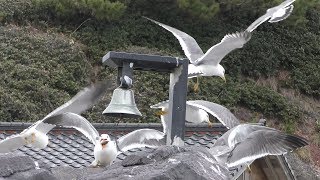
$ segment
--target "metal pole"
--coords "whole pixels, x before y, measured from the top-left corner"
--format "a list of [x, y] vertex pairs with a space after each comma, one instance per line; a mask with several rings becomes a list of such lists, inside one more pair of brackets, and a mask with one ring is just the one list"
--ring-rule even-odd
[[179, 62], [181, 62], [177, 68], [170, 74], [169, 100], [169, 117], [171, 117], [169, 120], [168, 124], [167, 139], [167, 145], [171, 145], [171, 144], [179, 146], [183, 146], [184, 144], [185, 123], [186, 101], [187, 91], [187, 87], [188, 61], [186, 60], [182, 61]]

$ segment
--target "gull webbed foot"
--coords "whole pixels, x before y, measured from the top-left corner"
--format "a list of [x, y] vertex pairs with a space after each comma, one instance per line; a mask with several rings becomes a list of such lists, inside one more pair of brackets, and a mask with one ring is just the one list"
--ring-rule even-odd
[[159, 111], [155, 113], [157, 116], [161, 116], [167, 114], [167, 112], [165, 111]]
[[36, 138], [35, 135], [35, 133], [32, 133], [31, 136], [32, 136], [31, 139], [31, 143], [34, 143]]
[[198, 82], [194, 85], [193, 90], [195, 93], [198, 93], [200, 89], [199, 87], [199, 83]]
[[249, 173], [253, 172], [252, 171], [250, 165], [247, 166]]
[[99, 166], [99, 162], [95, 160], [88, 166], [91, 168], [98, 168]]

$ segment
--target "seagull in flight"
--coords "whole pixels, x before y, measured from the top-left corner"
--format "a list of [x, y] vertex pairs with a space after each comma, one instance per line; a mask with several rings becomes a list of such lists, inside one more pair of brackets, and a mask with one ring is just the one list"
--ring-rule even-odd
[[198, 77], [201, 76], [216, 76], [221, 77], [226, 82], [225, 75], [225, 71], [224, 67], [220, 65], [221, 60], [228, 54], [232, 51], [239, 48], [243, 47], [245, 43], [249, 41], [251, 37], [251, 33], [248, 31], [238, 32], [230, 34], [225, 35], [221, 41], [217, 44], [213, 46], [204, 54], [202, 50], [194, 38], [186, 33], [179, 30], [149, 18], [143, 17], [157, 24], [172, 33], [178, 40], [185, 54], [191, 63], [188, 67], [188, 78], [197, 77], [197, 82], [194, 87], [194, 91], [198, 91], [199, 86], [199, 82]]
[[94, 156], [95, 160], [91, 163], [90, 167], [105, 166], [112, 164], [115, 159], [119, 153], [124, 152], [130, 149], [137, 148], [146, 147], [153, 147], [153, 148], [167, 144], [165, 143], [166, 137], [164, 133], [157, 130], [151, 129], [139, 129], [131, 132], [123, 136], [116, 140], [112, 140], [108, 134], [103, 134], [99, 135], [99, 133], [93, 126], [89, 121], [80, 115], [74, 113], [66, 112], [68, 113], [59, 114], [46, 119], [43, 123], [61, 127], [72, 128], [77, 130], [86, 136], [94, 145]]
[[26, 129], [19, 134], [13, 135], [6, 138], [0, 141], [0, 153], [6, 153], [11, 152], [25, 145], [30, 145], [33, 147], [41, 149], [46, 147], [49, 141], [47, 134], [49, 131], [55, 127], [55, 125], [44, 123], [45, 120], [55, 115], [67, 112], [71, 112], [75, 113], [80, 114], [94, 105], [104, 94], [112, 85], [111, 81], [103, 81], [105, 82], [100, 82], [93, 85], [85, 88], [74, 96], [72, 99], [67, 102], [50, 113], [45, 117], [43, 119], [36, 122]]
[[[201, 100], [194, 100], [192, 101], [187, 101], [186, 106], [186, 121], [196, 123], [207, 122], [208, 118], [205, 114], [210, 114], [217, 118], [222, 124], [226, 126], [229, 130], [219, 137], [209, 151], [214, 157], [217, 162], [227, 168], [237, 167], [239, 170], [235, 176], [236, 177], [242, 174], [245, 169], [256, 159], [264, 157], [268, 155], [282, 155], [307, 145], [307, 140], [299, 136], [287, 134], [273, 128], [252, 124], [240, 124], [239, 120], [225, 107], [212, 102]], [[164, 101], [150, 107], [152, 108], [161, 108], [163, 113], [161, 116], [162, 123], [164, 127], [164, 133], [166, 133], [169, 119], [168, 113], [169, 101]]]
[[279, 5], [272, 8], [268, 9], [264, 15], [260, 17], [249, 26], [246, 30], [246, 31], [251, 32], [264, 22], [267, 21], [270, 23], [273, 23], [278, 22], [284, 20], [289, 17], [292, 12], [294, 7], [292, 4], [296, 0], [286, 0]]
[[239, 124], [226, 132], [219, 138], [217, 140], [214, 145], [210, 150], [219, 162], [227, 163], [225, 164], [229, 167], [233, 167], [245, 164], [249, 165], [256, 159], [269, 155], [282, 155], [292, 151], [298, 148], [308, 145], [307, 140], [299, 136], [287, 134], [276, 129], [259, 125], [249, 124]]

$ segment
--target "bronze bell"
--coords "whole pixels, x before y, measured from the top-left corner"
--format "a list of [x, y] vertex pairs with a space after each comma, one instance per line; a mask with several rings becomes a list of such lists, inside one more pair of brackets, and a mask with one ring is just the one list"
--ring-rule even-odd
[[112, 98], [108, 106], [103, 112], [103, 114], [110, 116], [119, 117], [136, 118], [142, 116], [136, 105], [134, 97], [134, 93], [132, 89], [127, 89], [119, 87], [115, 89], [113, 93]]

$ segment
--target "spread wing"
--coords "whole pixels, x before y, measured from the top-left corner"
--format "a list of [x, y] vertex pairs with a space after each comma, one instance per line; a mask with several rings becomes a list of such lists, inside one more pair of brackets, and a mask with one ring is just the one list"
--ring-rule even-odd
[[195, 100], [193, 101], [187, 101], [187, 104], [200, 108], [206, 111], [210, 114], [217, 118], [221, 123], [229, 129], [234, 127], [240, 124], [239, 120], [230, 112], [230, 110], [223, 106], [212, 102], [201, 100]]
[[166, 144], [165, 137], [166, 137], [164, 133], [157, 130], [151, 129], [140, 129], [133, 131], [119, 138], [117, 141], [118, 146], [121, 151], [126, 151], [133, 148], [148, 147], [158, 147]]
[[217, 140], [214, 145], [215, 146], [227, 146], [231, 148], [233, 148], [236, 144], [245, 140], [249, 134], [255, 131], [262, 130], [278, 131], [275, 129], [263, 126], [258, 125], [246, 124], [241, 124], [239, 125], [238, 125], [229, 130], [225, 133], [219, 138]]
[[246, 31], [250, 32], [254, 31], [257, 27], [269, 19], [270, 19], [271, 15], [269, 14], [264, 14], [264, 15], [260, 17], [251, 24], [246, 30]]
[[50, 113], [44, 118], [42, 120], [38, 121], [31, 126], [23, 132], [27, 131], [31, 128], [36, 128], [37, 130], [42, 132], [46, 134], [47, 133], [52, 129], [55, 127], [51, 124], [42, 124], [42, 121], [54, 115], [61, 114], [66, 112], [70, 112], [78, 114], [80, 114], [86, 110], [92, 107], [104, 94], [112, 85], [111, 81], [102, 81], [104, 82], [99, 82], [89, 87], [84, 88], [83, 90], [79, 92], [70, 100]]
[[246, 163], [265, 156], [270, 155], [281, 155], [307, 145], [307, 141], [303, 138], [298, 136], [286, 134], [279, 131], [259, 130], [252, 133], [243, 141], [237, 144], [236, 145], [229, 155], [227, 159], [227, 166], [231, 167]]
[[104, 81], [95, 84], [89, 87], [84, 88], [83, 90], [78, 93], [70, 100], [47, 115], [44, 119], [53, 115], [60, 114], [66, 112], [71, 112], [73, 113], [80, 114], [88, 109], [94, 105], [104, 94], [111, 86], [112, 85], [111, 81]]
[[[293, 9], [293, 5], [290, 5], [296, 0], [286, 0], [279, 5], [269, 9], [267, 11], [264, 15], [260, 17], [256, 20], [246, 29], [248, 32], [252, 32], [254, 30], [260, 25], [264, 22], [268, 20], [269, 20], [270, 23], [278, 22], [283, 20], [290, 16], [291, 13]], [[283, 16], [279, 17], [272, 18], [272, 16], [279, 10], [284, 8], [285, 10], [285, 12]], [[273, 19], [270, 19], [271, 18]]]
[[247, 31], [242, 31], [244, 32], [238, 32], [231, 34], [229, 34], [225, 35], [221, 42], [211, 47], [203, 56], [193, 63], [194, 64], [208, 64], [215, 65], [219, 64], [224, 57], [232, 51], [239, 48], [242, 48], [245, 43], [249, 41], [251, 37], [251, 33]]
[[172, 33], [178, 40], [185, 54], [190, 61], [192, 63], [193, 63], [204, 54], [195, 39], [186, 33], [174, 28], [146, 17], [143, 17], [155, 23]]
[[8, 153], [13, 151], [21, 147], [22, 146], [26, 145], [26, 142], [25, 142], [23, 137], [19, 134], [15, 135], [13, 135], [8, 137], [5, 139], [0, 141], [0, 153]]
[[59, 114], [57, 115], [51, 116], [45, 119], [42, 124], [47, 124], [52, 125], [69, 128], [73, 128], [77, 130], [83, 134], [94, 144], [95, 144], [97, 139], [99, 138], [99, 134], [98, 132], [88, 120], [80, 115], [73, 113], [68, 112], [68, 113]]

